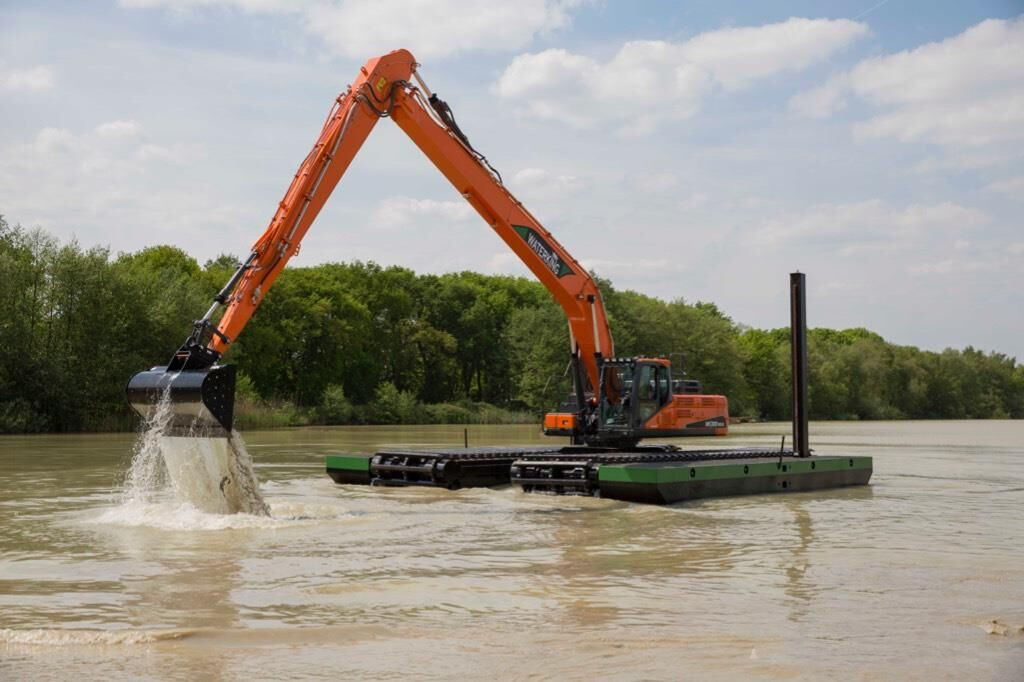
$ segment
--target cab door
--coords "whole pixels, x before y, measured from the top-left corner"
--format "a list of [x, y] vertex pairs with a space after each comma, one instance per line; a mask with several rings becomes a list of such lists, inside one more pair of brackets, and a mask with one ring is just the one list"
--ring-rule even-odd
[[645, 424], [657, 413], [661, 406], [657, 378], [657, 365], [649, 363], [638, 363], [635, 382], [636, 392], [635, 425], [640, 428]]
[[[651, 422], [672, 399], [671, 378], [668, 367], [659, 363], [646, 363], [638, 365], [636, 383], [637, 388], [636, 427], [642, 427], [646, 424], [655, 429], [660, 425], [660, 421]], [[671, 420], [671, 415], [666, 412], [666, 416]]]

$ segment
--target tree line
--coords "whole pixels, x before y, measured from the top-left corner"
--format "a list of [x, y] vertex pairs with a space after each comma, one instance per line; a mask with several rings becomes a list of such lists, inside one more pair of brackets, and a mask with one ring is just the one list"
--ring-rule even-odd
[[[534, 420], [540, 412], [556, 407], [567, 394], [568, 332], [563, 313], [540, 283], [522, 278], [465, 272], [423, 276], [404, 268], [356, 262], [286, 268], [226, 360], [239, 365], [239, 426], [318, 423], [454, 423]], [[175, 246], [157, 246], [113, 256], [107, 248], [63, 243], [42, 231], [12, 226], [0, 216], [0, 433], [129, 429], [134, 421], [123, 395], [128, 378], [141, 369], [166, 362], [239, 262], [225, 255], [201, 265]], [[933, 352], [892, 344], [866, 329], [809, 330], [809, 411], [812, 419], [1024, 418], [1024, 367], [1004, 354], [967, 349]], [[616, 290], [610, 281], [599, 280], [619, 355], [665, 355], [685, 362], [687, 375], [702, 380], [705, 391], [728, 395], [732, 415], [769, 420], [789, 419], [789, 329], [759, 330], [738, 325], [711, 303], [662, 300], [632, 291]]]

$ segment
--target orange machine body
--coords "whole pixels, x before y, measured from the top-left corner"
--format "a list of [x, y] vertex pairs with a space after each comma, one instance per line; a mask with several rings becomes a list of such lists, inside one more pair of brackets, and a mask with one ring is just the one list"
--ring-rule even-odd
[[[609, 358], [602, 363], [604, 381], [599, 390], [599, 398], [592, 398], [591, 420], [596, 420], [598, 428], [608, 431], [613, 440], [626, 441], [632, 438], [727, 435], [729, 419], [727, 397], [720, 395], [709, 395], [696, 392], [676, 392], [676, 387], [685, 389], [687, 382], [672, 380], [670, 362], [665, 358], [637, 357], [633, 358]], [[578, 412], [566, 410], [547, 414], [544, 421], [544, 433], [554, 436], [569, 436], [587, 429]]]
[[682, 395], [676, 394], [670, 403], [651, 417], [644, 425], [646, 430], [660, 432], [685, 431], [684, 435], [727, 435], [728, 427], [728, 401], [724, 395]]
[[572, 412], [555, 412], [545, 414], [543, 425], [544, 433], [548, 435], [559, 435], [570, 436], [576, 432], [580, 426], [577, 414]]
[[[727, 435], [729, 418], [727, 397], [720, 395], [671, 393], [671, 399], [664, 400], [655, 413], [644, 421], [643, 427], [648, 432], [671, 433], [675, 432], [679, 435]], [[670, 362], [664, 358], [653, 358], [639, 357], [636, 361], [662, 365], [670, 371]]]

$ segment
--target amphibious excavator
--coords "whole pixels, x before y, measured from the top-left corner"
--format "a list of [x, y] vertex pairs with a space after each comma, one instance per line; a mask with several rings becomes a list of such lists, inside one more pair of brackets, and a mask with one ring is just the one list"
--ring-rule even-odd
[[303, 161], [265, 232], [253, 245], [248, 256], [218, 294], [169, 363], [134, 375], [126, 388], [130, 404], [142, 417], [150, 417], [159, 404], [169, 405], [168, 435], [230, 436], [233, 423], [235, 368], [219, 363], [266, 296], [287, 262], [298, 253], [303, 237], [378, 120], [391, 117], [551, 293], [568, 317], [573, 398], [568, 409], [546, 415], [543, 429], [549, 435], [570, 437], [572, 445], [625, 448], [635, 446], [642, 438], [726, 434], [729, 412], [725, 396], [700, 394], [693, 380], [673, 379], [671, 362], [662, 356], [618, 357], [601, 296], [595, 280], [504, 186], [501, 176], [458, 127], [450, 107], [425, 85], [412, 53], [401, 49], [368, 61], [348, 89], [338, 96], [312, 149]]

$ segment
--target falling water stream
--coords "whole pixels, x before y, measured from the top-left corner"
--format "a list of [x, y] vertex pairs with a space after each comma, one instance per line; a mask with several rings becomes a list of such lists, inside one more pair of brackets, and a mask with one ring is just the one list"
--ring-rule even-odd
[[260, 492], [252, 461], [241, 435], [232, 431], [229, 437], [206, 431], [192, 431], [187, 434], [171, 434], [169, 427], [173, 413], [169, 385], [140, 431], [122, 487], [122, 503], [126, 506], [173, 502], [191, 505], [201, 512], [217, 514], [241, 513], [269, 517], [270, 511]]

